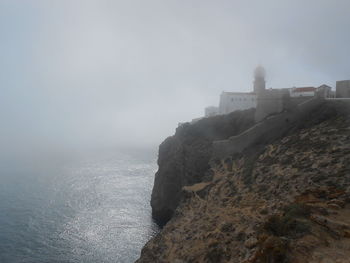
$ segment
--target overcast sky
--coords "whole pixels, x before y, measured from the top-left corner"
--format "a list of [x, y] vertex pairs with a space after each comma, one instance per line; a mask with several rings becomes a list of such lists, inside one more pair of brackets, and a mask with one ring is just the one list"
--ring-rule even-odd
[[66, 145], [77, 147], [84, 145], [98, 146], [157, 145], [167, 136], [173, 134], [178, 123], [203, 115], [204, 106], [217, 105], [221, 91], [252, 91], [252, 73], [257, 64], [262, 64], [267, 70], [267, 87], [280, 88], [309, 85], [315, 86], [325, 83], [334, 87], [336, 80], [350, 79], [350, 0], [258, 0], [254, 1], [244, 0], [94, 0], [29, 0], [0, 0], [0, 140], [2, 149], [23, 147]]

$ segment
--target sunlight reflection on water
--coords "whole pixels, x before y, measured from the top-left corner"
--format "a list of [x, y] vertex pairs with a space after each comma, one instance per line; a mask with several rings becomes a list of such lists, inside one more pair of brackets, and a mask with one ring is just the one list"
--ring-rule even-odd
[[118, 158], [114, 156], [109, 156], [105, 158], [79, 160], [42, 173], [9, 175], [0, 178], [2, 186], [6, 185], [7, 191], [0, 196], [0, 262], [133, 262], [138, 258], [142, 247], [158, 230], [151, 218], [151, 214], [149, 202], [156, 165], [155, 160], [138, 160], [125, 155], [117, 154]]

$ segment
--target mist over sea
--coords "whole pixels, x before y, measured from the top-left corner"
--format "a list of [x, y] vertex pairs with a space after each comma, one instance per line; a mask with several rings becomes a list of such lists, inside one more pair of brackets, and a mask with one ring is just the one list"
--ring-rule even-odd
[[150, 198], [156, 166], [156, 158], [153, 153], [145, 152], [136, 154], [124, 153], [110, 150], [85, 154], [68, 154], [37, 156], [24, 160], [9, 160], [0, 163], [0, 263], [32, 262], [36, 263], [45, 262], [134, 262], [139, 256], [142, 246], [159, 230], [151, 219]]

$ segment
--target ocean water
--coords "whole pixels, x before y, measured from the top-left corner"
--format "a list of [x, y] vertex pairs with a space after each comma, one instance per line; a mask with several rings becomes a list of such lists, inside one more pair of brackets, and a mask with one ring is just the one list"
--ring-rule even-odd
[[139, 257], [142, 246], [159, 230], [151, 218], [150, 198], [154, 175], [156, 168], [156, 162], [153, 156], [140, 157], [112, 152], [70, 157], [63, 157], [47, 156], [26, 162], [13, 162], [1, 163], [0, 168], [0, 263], [32, 262], [34, 263], [51, 262], [118, 262], [122, 263], [133, 262]]

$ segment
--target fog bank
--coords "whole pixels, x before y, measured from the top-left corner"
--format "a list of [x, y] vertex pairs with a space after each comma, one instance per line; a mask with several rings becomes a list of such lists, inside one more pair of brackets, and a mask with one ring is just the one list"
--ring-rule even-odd
[[202, 115], [205, 106], [218, 104], [219, 96], [222, 91], [250, 91], [252, 87], [252, 71], [257, 64], [263, 64], [267, 70], [267, 87], [280, 88], [326, 84], [334, 87], [337, 80], [350, 78], [349, 52], [350, 34], [348, 35], [350, 2], [346, 0], [328, 1], [324, 0], [296, 1], [211, 1], [207, 0], [179, 1], [172, 0], [128, 1], [89, 0], [39, 1], [1, 0], [0, 5], [0, 59], [0, 115], [1, 123], [0, 136], [1, 150], [16, 152], [45, 151], [52, 148], [63, 149], [117, 147], [156, 147], [167, 136], [173, 134], [178, 122], [188, 121]]

